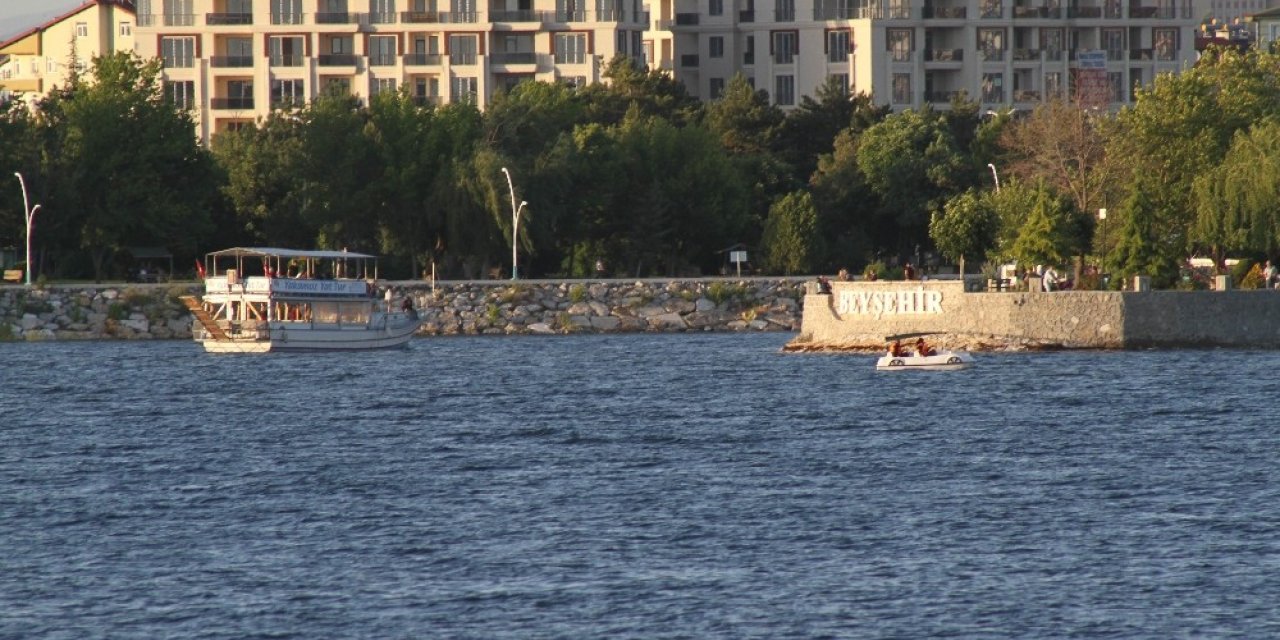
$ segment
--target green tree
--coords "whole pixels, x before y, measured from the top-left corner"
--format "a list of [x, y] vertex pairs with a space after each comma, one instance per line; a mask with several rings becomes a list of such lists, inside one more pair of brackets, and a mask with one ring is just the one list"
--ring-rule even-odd
[[819, 224], [823, 237], [830, 239], [826, 244], [827, 259], [819, 264], [827, 267], [860, 270], [876, 250], [897, 246], [897, 224], [880, 205], [878, 195], [872, 191], [858, 166], [857, 155], [859, 136], [852, 127], [843, 131], [837, 136], [832, 153], [822, 155], [810, 183], [814, 203], [819, 215]]
[[878, 194], [884, 207], [896, 214], [902, 248], [926, 240], [929, 211], [937, 208], [971, 178], [965, 157], [955, 143], [947, 122], [936, 113], [926, 110], [909, 110], [892, 116], [866, 130], [861, 137], [857, 153], [858, 165], [872, 190]]
[[225, 178], [220, 190], [233, 211], [237, 233], [229, 238], [230, 244], [277, 245], [288, 247], [309, 248], [316, 242], [317, 229], [303, 223], [302, 210], [304, 193], [301, 169], [302, 131], [296, 120], [282, 112], [273, 112], [262, 123], [214, 135], [210, 150]]
[[1012, 246], [1012, 255], [1018, 262], [1028, 265], [1046, 264], [1055, 265], [1063, 265], [1071, 254], [1072, 242], [1072, 230], [1070, 224], [1070, 206], [1058, 198], [1042, 184], [1038, 187], [1035, 201]]
[[1274, 254], [1280, 239], [1280, 121], [1272, 118], [1237, 133], [1230, 150], [1221, 164], [1195, 179], [1196, 217], [1190, 233], [1193, 244], [1208, 251], [1221, 269], [1228, 252], [1246, 251], [1261, 254]]
[[90, 253], [96, 279], [106, 276], [107, 258], [130, 246], [164, 245], [177, 253], [191, 255], [210, 229], [209, 211], [216, 196], [214, 165], [208, 153], [197, 144], [191, 117], [165, 99], [160, 85], [160, 60], [144, 62], [133, 53], [115, 53], [94, 58], [89, 82], [76, 82], [67, 93], [41, 106], [51, 111], [44, 122], [53, 128], [57, 155], [52, 157], [46, 175], [57, 176], [45, 215], [76, 231], [76, 244]]
[[856, 136], [869, 127], [881, 121], [892, 112], [888, 106], [876, 104], [868, 94], [862, 93], [850, 96], [847, 86], [835, 76], [830, 76], [825, 83], [819, 85], [812, 96], [802, 96], [799, 105], [787, 114], [779, 129], [775, 151], [786, 164], [794, 169], [796, 183], [802, 183], [809, 179], [818, 168], [819, 157], [833, 153], [837, 136], [848, 129]]
[[943, 255], [960, 263], [962, 277], [966, 258], [977, 261], [983, 260], [989, 250], [995, 246], [1000, 220], [998, 214], [990, 201], [989, 192], [979, 192], [973, 188], [964, 193], [949, 199], [942, 210], [933, 214], [930, 225], [930, 235], [935, 245]]
[[1109, 254], [1108, 269], [1117, 276], [1113, 281], [1116, 286], [1135, 275], [1151, 276], [1156, 286], [1167, 286], [1173, 283], [1178, 274], [1177, 259], [1170, 255], [1167, 233], [1160, 230], [1160, 214], [1144, 183], [1139, 182], [1122, 206], [1120, 213], [1123, 220], [1115, 248]]
[[816, 258], [823, 254], [822, 243], [817, 214], [811, 195], [806, 192], [794, 192], [786, 196], [771, 207], [762, 240], [765, 270], [786, 275], [801, 273], [812, 273], [816, 266]]

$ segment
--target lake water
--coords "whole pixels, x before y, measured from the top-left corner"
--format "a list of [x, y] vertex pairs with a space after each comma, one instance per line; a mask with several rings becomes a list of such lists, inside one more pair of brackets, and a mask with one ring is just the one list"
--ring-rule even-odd
[[703, 334], [417, 339], [404, 352], [210, 357], [189, 341], [0, 344], [0, 638], [846, 638], [857, 637], [1252, 638], [1280, 636], [1280, 431], [1276, 424], [1278, 352], [1218, 351], [983, 354], [968, 372], [873, 372], [873, 355], [782, 355], [789, 334]]

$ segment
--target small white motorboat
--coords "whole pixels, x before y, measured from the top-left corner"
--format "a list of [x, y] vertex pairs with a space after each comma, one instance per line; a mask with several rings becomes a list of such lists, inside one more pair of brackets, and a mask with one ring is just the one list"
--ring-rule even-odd
[[[920, 337], [932, 334], [926, 333], [913, 333], [886, 337], [891, 344], [888, 352], [877, 360], [875, 369], [884, 371], [907, 370], [957, 370], [972, 366], [974, 362], [972, 355], [965, 351], [935, 350], [925, 347], [926, 355], [921, 355], [918, 350], [912, 350], [901, 347], [901, 340], [913, 337]], [[923, 345], [923, 341], [917, 344]]]

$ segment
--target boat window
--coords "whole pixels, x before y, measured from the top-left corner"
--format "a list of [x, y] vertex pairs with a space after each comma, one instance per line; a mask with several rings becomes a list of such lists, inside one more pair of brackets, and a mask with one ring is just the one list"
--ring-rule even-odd
[[369, 304], [362, 302], [360, 303], [351, 303], [339, 305], [341, 310], [340, 317], [340, 322], [344, 324], [363, 324], [368, 322], [369, 316]]
[[313, 304], [314, 322], [319, 323], [333, 324], [339, 322], [339, 304], [335, 302], [318, 302]]

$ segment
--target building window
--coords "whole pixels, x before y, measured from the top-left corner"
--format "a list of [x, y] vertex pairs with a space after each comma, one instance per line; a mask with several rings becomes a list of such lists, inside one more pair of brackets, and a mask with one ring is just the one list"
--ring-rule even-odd
[[776, 21], [781, 22], [791, 22], [795, 20], [795, 4], [794, 0], [775, 0], [775, 11]]
[[167, 26], [190, 26], [194, 25], [194, 13], [192, 0], [164, 0], [164, 24]]
[[396, 52], [397, 48], [397, 36], [371, 36], [369, 40], [369, 64], [372, 66], [391, 66], [395, 65]]
[[1003, 84], [1003, 75], [1000, 73], [985, 73], [982, 77], [981, 94], [983, 103], [1004, 103]]
[[396, 22], [396, 5], [395, 0], [371, 0], [370, 7], [370, 22], [374, 24], [391, 24]]
[[272, 24], [302, 24], [302, 8], [301, 4], [302, 0], [271, 0], [271, 16]]
[[832, 62], [839, 63], [847, 61], [850, 48], [850, 32], [847, 30], [835, 30], [827, 32], [827, 56], [828, 62]]
[[714, 100], [721, 98], [723, 94], [725, 86], [725, 82], [724, 78], [710, 78], [709, 83], [709, 99]]
[[119, 36], [128, 37], [132, 35], [132, 23], [123, 21], [119, 23]]
[[1046, 72], [1044, 78], [1044, 82], [1046, 97], [1061, 96], [1063, 87], [1061, 72]]
[[284, 67], [299, 67], [303, 65], [304, 53], [304, 40], [302, 36], [272, 36], [269, 40], [271, 66]]
[[1108, 101], [1113, 102], [1118, 102], [1123, 101], [1125, 96], [1124, 89], [1124, 74], [1121, 72], [1107, 72], [1108, 90]]
[[[448, 40], [450, 60], [452, 64], [461, 65], [473, 65], [477, 63], [478, 49], [476, 36], [472, 35], [450, 35]], [[475, 77], [470, 79], [474, 81]]]
[[978, 29], [978, 47], [982, 55], [984, 60], [993, 61], [1002, 60], [1005, 47], [1004, 38], [1005, 33], [1004, 29]]
[[780, 75], [776, 77], [775, 104], [782, 106], [795, 105], [794, 75]]
[[744, 42], [743, 65], [753, 65], [755, 56], [754, 40], [754, 36], [746, 36]]
[[841, 73], [837, 74], [830, 74], [829, 78], [831, 78], [836, 84], [844, 89], [847, 95], [849, 88], [849, 74], [845, 73]]
[[76, 37], [88, 37], [89, 33], [88, 27], [87, 23], [83, 22], [76, 22], [75, 27]]
[[555, 49], [554, 59], [556, 64], [580, 64], [585, 62], [586, 56], [586, 34], [562, 33], [555, 35], [554, 45]]
[[165, 95], [169, 102], [182, 109], [189, 110], [194, 109], [195, 105], [194, 85], [194, 81], [167, 81], [164, 85]]
[[351, 82], [350, 78], [344, 77], [329, 77], [324, 79], [324, 87], [325, 95], [332, 96], [349, 96], [351, 93]]
[[895, 105], [908, 105], [913, 103], [912, 97], [911, 74], [905, 73], [895, 73], [892, 77], [892, 100]]
[[723, 15], [723, 0], [709, 0], [708, 5], [708, 15], [717, 16]]
[[475, 104], [477, 101], [477, 79], [474, 77], [454, 77], [451, 81], [452, 102], [469, 102]]
[[370, 96], [376, 96], [383, 93], [394, 93], [396, 90], [396, 80], [393, 78], [372, 78], [370, 82]]
[[1178, 29], [1174, 28], [1158, 28], [1153, 30], [1153, 46], [1155, 59], [1158, 61], [1171, 61], [1176, 60], [1176, 55], [1178, 47]]
[[304, 82], [300, 79], [279, 79], [271, 81], [271, 108], [276, 109], [285, 109], [301, 107], [305, 104]]
[[135, 0], [136, 19], [140, 26], [150, 26], [154, 24], [154, 17], [152, 14], [152, 0]]
[[724, 40], [723, 36], [711, 36], [708, 41], [710, 58], [722, 58], [724, 54]]
[[194, 66], [193, 61], [194, 57], [195, 37], [164, 37], [161, 41], [161, 55], [164, 68], [190, 68]]
[[798, 51], [798, 34], [794, 31], [781, 31], [772, 33], [773, 59], [776, 64], [792, 64], [794, 61], [794, 57]]
[[1102, 48], [1107, 50], [1107, 60], [1122, 60], [1126, 59], [1125, 43], [1125, 29], [1114, 29], [1108, 28], [1102, 30], [1101, 34], [1102, 40]]
[[888, 45], [890, 52], [890, 56], [893, 61], [910, 61], [913, 48], [912, 36], [913, 32], [909, 29], [890, 29], [888, 32]]

